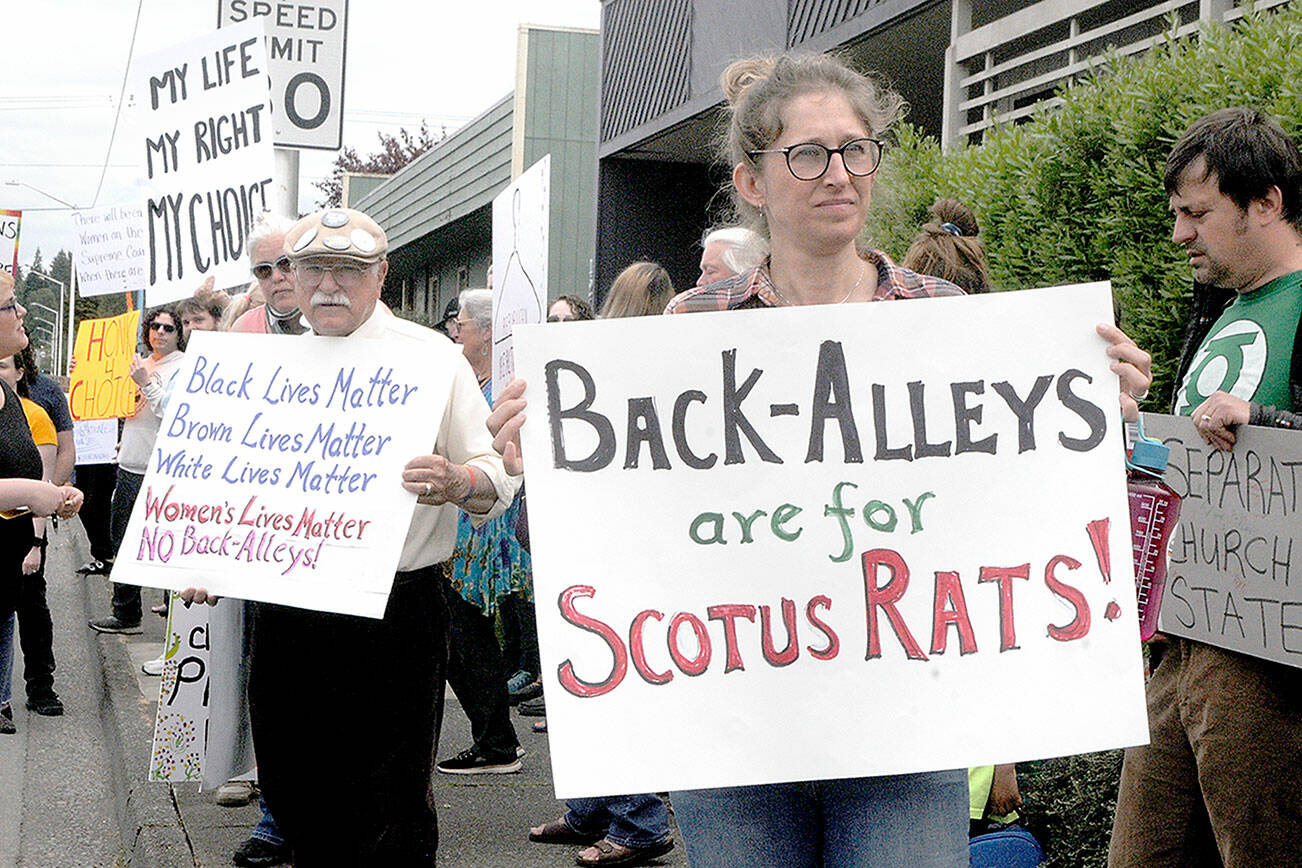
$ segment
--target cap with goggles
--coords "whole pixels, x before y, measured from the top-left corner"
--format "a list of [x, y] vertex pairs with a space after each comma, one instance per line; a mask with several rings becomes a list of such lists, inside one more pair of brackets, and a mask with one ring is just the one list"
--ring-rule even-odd
[[372, 264], [384, 260], [387, 252], [387, 238], [380, 226], [368, 216], [356, 210], [344, 208], [332, 208], [301, 218], [291, 227], [285, 238], [285, 254], [295, 265], [311, 257], [327, 257], [352, 260], [364, 264]]

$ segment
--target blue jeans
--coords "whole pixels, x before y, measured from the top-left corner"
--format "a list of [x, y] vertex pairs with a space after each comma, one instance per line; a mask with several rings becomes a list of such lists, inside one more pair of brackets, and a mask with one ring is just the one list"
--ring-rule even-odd
[[16, 615], [12, 614], [0, 624], [0, 707], [7, 705], [11, 699], [11, 681], [14, 651], [13, 641]]
[[965, 868], [968, 864], [968, 793], [965, 769], [921, 774], [790, 783], [677, 792], [671, 798], [692, 868], [726, 868], [743, 865], [753, 868], [861, 868], [865, 866], [909, 866], [913, 868]]
[[661, 842], [669, 836], [668, 816], [665, 804], [658, 796], [651, 794], [633, 794], [607, 797], [583, 798], [567, 800], [567, 811], [563, 820], [575, 831], [593, 835], [602, 835], [613, 843], [632, 848], [647, 847]]
[[264, 798], [259, 796], [259, 806], [262, 812], [262, 817], [249, 836], [271, 845], [279, 847], [284, 845], [284, 841]]

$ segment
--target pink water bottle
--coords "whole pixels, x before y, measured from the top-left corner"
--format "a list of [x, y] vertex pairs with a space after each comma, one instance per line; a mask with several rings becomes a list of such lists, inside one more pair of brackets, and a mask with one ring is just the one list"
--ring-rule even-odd
[[1181, 499], [1163, 480], [1169, 457], [1169, 448], [1155, 440], [1139, 439], [1134, 444], [1128, 474], [1128, 488], [1141, 641], [1150, 640], [1156, 631], [1165, 583], [1168, 545], [1179, 518]]

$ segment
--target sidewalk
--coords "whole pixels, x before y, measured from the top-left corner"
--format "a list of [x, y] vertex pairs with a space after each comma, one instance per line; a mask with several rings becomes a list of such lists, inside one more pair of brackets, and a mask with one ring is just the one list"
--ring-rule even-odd
[[[103, 657], [106, 741], [110, 744], [111, 775], [123, 841], [132, 866], [230, 866], [230, 853], [243, 841], [261, 816], [256, 805], [227, 809], [215, 804], [211, 793], [199, 793], [197, 784], [148, 783], [147, 775], [159, 679], [141, 674], [140, 663], [159, 655], [165, 620], [148, 612], [148, 607], [161, 600], [159, 591], [145, 591], [145, 633], [131, 636], [93, 634], [91, 643]], [[437, 864], [451, 868], [546, 868], [574, 865], [575, 847], [533, 844], [527, 840], [528, 827], [561, 816], [565, 805], [553, 797], [547, 736], [531, 732], [532, 718], [513, 717], [517, 733], [527, 753], [521, 773], [511, 775], [435, 776], [440, 839]], [[438, 757], [446, 758], [470, 745], [469, 725], [450, 689]], [[87, 618], [101, 616], [109, 611], [109, 582], [100, 576], [85, 582]], [[75, 536], [65, 533], [59, 545], [77, 548], [64, 559], [75, 565], [85, 560], [86, 542], [78, 525]], [[676, 849], [651, 865], [684, 866], [688, 863], [675, 827]], [[348, 709], [340, 709], [338, 721], [340, 740], [348, 738]]]

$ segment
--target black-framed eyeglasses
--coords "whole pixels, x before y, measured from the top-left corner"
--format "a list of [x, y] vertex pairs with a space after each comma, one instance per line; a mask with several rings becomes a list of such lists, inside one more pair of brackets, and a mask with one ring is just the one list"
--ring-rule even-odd
[[17, 308], [20, 306], [15, 298], [5, 305], [0, 305], [0, 313], [9, 312], [13, 312], [17, 317]]
[[254, 265], [251, 270], [255, 277], [261, 280], [265, 280], [272, 276], [273, 269], [279, 270], [283, 273], [288, 274], [292, 273], [292, 264], [287, 256], [281, 256], [275, 263], [265, 262], [261, 262]]
[[149, 329], [152, 331], [160, 331], [166, 334], [172, 334], [177, 330], [175, 325], [154, 321], [149, 324]]
[[800, 180], [812, 181], [820, 178], [827, 172], [832, 154], [839, 154], [848, 175], [865, 176], [872, 174], [879, 167], [884, 146], [881, 141], [871, 138], [858, 138], [847, 142], [838, 148], [831, 148], [816, 142], [799, 143], [785, 148], [750, 151], [750, 156], [779, 153], [784, 155], [789, 170], [793, 176]]

